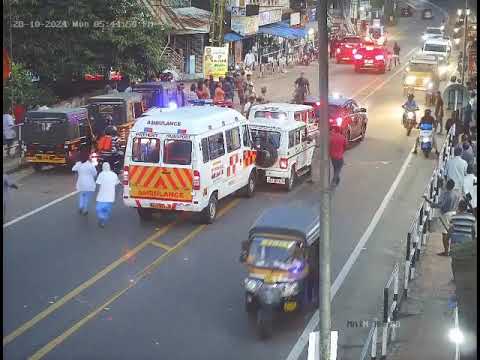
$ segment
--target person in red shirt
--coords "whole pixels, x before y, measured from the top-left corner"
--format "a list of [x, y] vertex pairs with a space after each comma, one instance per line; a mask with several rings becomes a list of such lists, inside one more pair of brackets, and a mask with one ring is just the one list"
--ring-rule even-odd
[[330, 134], [330, 156], [334, 172], [332, 180], [332, 187], [336, 187], [340, 181], [340, 173], [344, 163], [343, 159], [345, 150], [347, 146], [348, 142], [346, 138], [342, 133], [340, 127], [333, 127], [333, 128]]

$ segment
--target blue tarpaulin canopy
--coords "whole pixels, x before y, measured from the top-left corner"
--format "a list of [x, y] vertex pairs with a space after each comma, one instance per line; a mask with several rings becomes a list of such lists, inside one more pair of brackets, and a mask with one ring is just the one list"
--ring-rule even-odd
[[231, 42], [238, 41], [244, 39], [244, 37], [234, 32], [230, 32], [224, 35], [224, 40], [227, 42]]
[[259, 27], [258, 32], [260, 34], [266, 34], [284, 38], [289, 39], [295, 39], [304, 38], [307, 34], [305, 30], [300, 28], [293, 28], [289, 26], [288, 21], [281, 22], [275, 23]]

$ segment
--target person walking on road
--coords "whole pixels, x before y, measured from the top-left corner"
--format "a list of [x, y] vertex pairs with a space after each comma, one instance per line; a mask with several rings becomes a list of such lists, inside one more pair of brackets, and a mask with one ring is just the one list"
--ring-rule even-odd
[[435, 131], [439, 130], [438, 129], [438, 126], [440, 126], [440, 131], [438, 131], [438, 134], [442, 134], [443, 128], [444, 105], [443, 99], [442, 99], [440, 90], [439, 92], [438, 90], [435, 97], [435, 114], [436, 122]]
[[214, 96], [214, 103], [223, 103], [225, 100], [225, 93], [223, 89], [222, 88], [222, 83], [219, 81], [216, 85]]
[[473, 213], [476, 218], [477, 212], [477, 177], [473, 173], [473, 166], [468, 165], [467, 170], [467, 174], [464, 179], [463, 191], [472, 208]]
[[84, 149], [82, 149], [79, 156], [79, 161], [73, 166], [72, 171], [77, 173], [78, 175], [76, 184], [76, 188], [79, 193], [79, 213], [83, 215], [88, 215], [88, 208], [90, 200], [94, 193], [96, 188], [95, 179], [97, 175], [97, 171], [95, 167], [89, 158], [89, 153]]
[[463, 130], [465, 134], [469, 134], [470, 132], [470, 126], [472, 122], [472, 107], [470, 103], [468, 103], [464, 109], [463, 118]]
[[461, 148], [455, 146], [454, 153], [454, 157], [448, 160], [446, 164], [446, 175], [447, 179], [452, 179], [455, 184], [455, 188], [453, 189], [460, 193], [462, 191], [467, 168], [468, 165], [466, 161], [461, 158], [462, 152]]
[[437, 208], [440, 212], [440, 219], [444, 226], [444, 230], [442, 232], [442, 242], [445, 250], [437, 255], [448, 256], [449, 245], [448, 232], [451, 217], [454, 213], [458, 202], [459, 202], [460, 198], [459, 194], [454, 191], [455, 186], [455, 182], [451, 179], [449, 179], [446, 184], [446, 188], [441, 194], [437, 203], [435, 203], [430, 200], [424, 195], [424, 199], [430, 204], [432, 208]]
[[397, 61], [399, 66], [400, 64], [400, 47], [397, 42], [395, 42], [393, 48], [393, 54], [394, 66], [397, 67]]
[[13, 147], [13, 143], [16, 137], [15, 124], [14, 118], [13, 118], [11, 110], [8, 110], [7, 112], [3, 114], [3, 136], [4, 142], [7, 146], [7, 156], [11, 158], [11, 150]]
[[111, 213], [115, 199], [115, 188], [120, 182], [117, 175], [111, 170], [108, 162], [104, 162], [102, 166], [102, 171], [99, 175], [96, 182], [100, 187], [97, 195], [97, 199], [96, 210], [98, 221], [100, 227], [104, 227], [107, 221], [110, 219]]
[[245, 80], [243, 76], [244, 72], [243, 71], [241, 76], [237, 74], [235, 76], [235, 86], [239, 98], [240, 110], [241, 113], [244, 113], [245, 103], [246, 103], [245, 90]]
[[344, 164], [344, 153], [348, 144], [347, 138], [343, 135], [340, 127], [335, 126], [330, 134], [330, 156], [334, 172], [331, 185], [333, 187], [337, 187], [340, 181], [340, 176], [341, 170]]
[[9, 198], [10, 189], [18, 189], [18, 186], [13, 182], [9, 176], [4, 173], [3, 176], [3, 218], [5, 219], [6, 213], [6, 209], [7, 201], [8, 196]]
[[461, 158], [467, 162], [467, 166], [468, 165], [474, 166], [473, 165], [475, 161], [475, 157], [472, 146], [470, 144], [469, 136], [463, 133], [462, 138], [462, 142], [460, 146], [462, 151], [462, 153]]
[[294, 99], [296, 104], [303, 104], [304, 101], [306, 96], [310, 94], [309, 81], [304, 76], [304, 72], [301, 72], [300, 77], [296, 79], [294, 83], [295, 87]]

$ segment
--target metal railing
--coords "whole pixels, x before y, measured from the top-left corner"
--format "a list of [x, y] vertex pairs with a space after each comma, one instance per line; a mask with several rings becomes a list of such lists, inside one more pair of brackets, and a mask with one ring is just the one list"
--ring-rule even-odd
[[[427, 242], [430, 225], [434, 210], [425, 199], [419, 207], [407, 233], [405, 261], [404, 266], [403, 292], [401, 298], [399, 295], [399, 287], [400, 267], [397, 262], [385, 285], [383, 291], [383, 313], [381, 347], [381, 358], [386, 359], [388, 352], [388, 346], [390, 342], [395, 340], [395, 333], [398, 326], [398, 315], [401, 302], [408, 297], [409, 283], [415, 279], [415, 274], [417, 265], [421, 258], [420, 256], [423, 248]], [[434, 170], [432, 175], [425, 188], [424, 193], [429, 200], [437, 202], [439, 196], [443, 177], [445, 164], [453, 155], [455, 127], [453, 126], [450, 130], [440, 152], [438, 163]], [[377, 353], [379, 320], [375, 319], [371, 323], [370, 332], [363, 345], [360, 360], [365, 360], [370, 347], [370, 353], [371, 359], [376, 359]], [[393, 283], [393, 296], [391, 304], [389, 301], [389, 291]]]

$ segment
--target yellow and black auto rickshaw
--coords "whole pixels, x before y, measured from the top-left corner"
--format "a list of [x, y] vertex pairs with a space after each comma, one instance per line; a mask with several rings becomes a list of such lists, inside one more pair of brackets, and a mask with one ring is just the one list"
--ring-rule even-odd
[[153, 82], [148, 82], [135, 84], [132, 88], [134, 92], [142, 94], [145, 106], [148, 110], [153, 107], [160, 108], [170, 109], [170, 110], [185, 106], [186, 102], [184, 94], [178, 90], [176, 82], [156, 81]]
[[239, 261], [245, 264], [248, 270], [248, 276], [244, 281], [246, 311], [252, 315], [256, 315], [256, 321], [259, 334], [262, 338], [271, 336], [272, 330], [273, 317], [275, 312], [292, 312], [318, 299], [318, 256], [319, 218], [318, 213], [313, 208], [293, 207], [284, 206], [267, 209], [259, 218], [249, 231], [249, 239], [242, 243], [242, 253]]
[[26, 114], [24, 125], [24, 144], [26, 148], [25, 160], [32, 164], [36, 170], [40, 170], [43, 165], [69, 165], [73, 164], [77, 161], [79, 152], [81, 146], [91, 146], [91, 135], [89, 127], [87, 123], [87, 108], [49, 108], [44, 110], [30, 111]]
[[425, 55], [416, 57], [410, 60], [408, 65], [406, 68], [403, 82], [404, 94], [405, 96], [410, 93], [414, 93], [416, 91], [421, 91], [425, 92], [425, 100], [427, 106], [431, 106], [434, 100], [434, 94], [438, 91], [440, 84], [439, 64], [435, 56], [429, 56]]
[[96, 96], [89, 98], [87, 102], [88, 106], [89, 123], [93, 133], [97, 139], [102, 136], [105, 129], [109, 123], [117, 128], [120, 143], [125, 147], [129, 132], [135, 121], [145, 110], [142, 100], [142, 95], [134, 92], [128, 92], [126, 93], [114, 93]]

